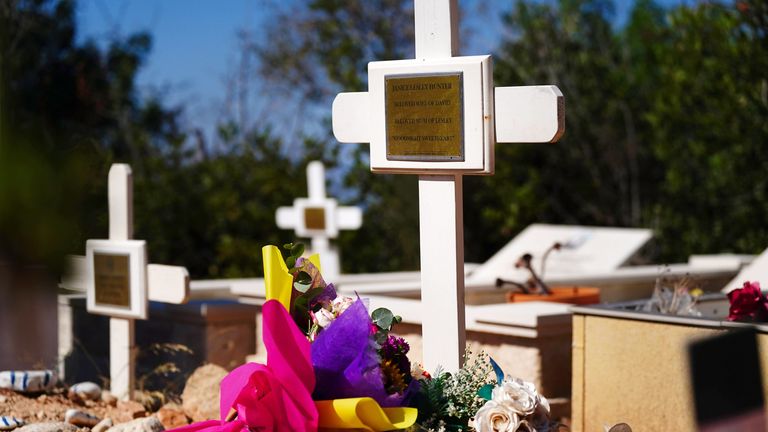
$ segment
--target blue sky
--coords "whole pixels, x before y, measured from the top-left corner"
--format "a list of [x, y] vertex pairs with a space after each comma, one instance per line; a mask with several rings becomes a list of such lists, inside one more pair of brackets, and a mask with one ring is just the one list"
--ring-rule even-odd
[[[153, 48], [146, 64], [138, 78], [139, 88], [146, 92], [163, 91], [170, 103], [183, 105], [188, 125], [202, 128], [210, 141], [216, 123], [221, 120], [226, 96], [226, 80], [236, 69], [238, 58], [238, 30], [245, 29], [257, 33], [269, 4], [278, 0], [79, 0], [77, 10], [80, 39], [92, 38], [102, 44], [117, 35], [126, 35], [138, 31], [147, 31], [153, 36]], [[495, 43], [494, 35], [500, 27], [499, 13], [511, 3], [507, 0], [461, 0], [470, 7], [484, 6], [487, 16], [470, 25], [475, 31], [474, 45]], [[631, 1], [616, 1], [617, 21], [622, 22], [631, 6]], [[472, 46], [469, 54], [480, 54], [492, 51], [494, 46], [482, 47]], [[676, 4], [685, 0], [662, 0], [662, 4]]]
[[262, 1], [236, 0], [217, 1], [207, 0], [79, 0], [77, 10], [80, 39], [92, 38], [103, 45], [117, 35], [126, 35], [138, 31], [148, 31], [152, 36], [153, 46], [146, 65], [140, 72], [137, 82], [143, 91], [165, 91], [172, 104], [183, 104], [189, 122], [208, 130], [218, 119], [225, 96], [225, 76], [234, 69], [237, 51], [237, 30], [244, 28], [253, 28], [258, 25]]

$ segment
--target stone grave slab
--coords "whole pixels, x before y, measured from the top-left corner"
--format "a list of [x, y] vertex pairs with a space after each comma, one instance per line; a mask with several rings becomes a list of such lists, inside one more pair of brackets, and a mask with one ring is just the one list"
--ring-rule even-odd
[[578, 275], [607, 273], [623, 265], [645, 245], [652, 237], [652, 231], [648, 229], [577, 226], [561, 225], [531, 224], [489, 259], [478, 267], [469, 277], [469, 281], [492, 283], [497, 278], [519, 281], [525, 281], [528, 277], [528, 273], [514, 267], [519, 257], [528, 252], [533, 255], [534, 268], [540, 273], [542, 256], [555, 242], [560, 242], [564, 247], [558, 251], [552, 251], [547, 259], [545, 278], [561, 278]]
[[754, 282], [756, 281], [761, 283], [762, 290], [768, 289], [768, 249], [766, 249], [749, 264], [742, 269], [730, 282], [728, 282], [722, 291], [727, 293], [737, 288], [741, 288], [746, 281]]

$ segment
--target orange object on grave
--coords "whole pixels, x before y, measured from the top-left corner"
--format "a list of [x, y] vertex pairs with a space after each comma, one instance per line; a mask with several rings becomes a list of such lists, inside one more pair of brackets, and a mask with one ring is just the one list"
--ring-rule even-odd
[[510, 292], [506, 294], [507, 302], [512, 303], [538, 301], [564, 303], [582, 305], [595, 304], [600, 302], [600, 297], [599, 288], [594, 287], [574, 286], [558, 287], [551, 287], [552, 295], [528, 294], [516, 292]]

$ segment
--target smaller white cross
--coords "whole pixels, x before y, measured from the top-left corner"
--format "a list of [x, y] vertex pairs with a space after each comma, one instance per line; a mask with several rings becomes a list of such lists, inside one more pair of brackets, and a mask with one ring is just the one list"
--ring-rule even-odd
[[[133, 240], [133, 187], [131, 167], [126, 164], [113, 164], [109, 173], [108, 197], [109, 205], [109, 240], [87, 240], [87, 257], [72, 257], [70, 273], [62, 281], [61, 287], [87, 292], [87, 306], [90, 313], [104, 314], [110, 316], [110, 391], [119, 398], [131, 398], [134, 390], [135, 374], [135, 350], [134, 319], [146, 319], [148, 300], [178, 304], [185, 303], [189, 296], [189, 274], [185, 267], [153, 264], [146, 264], [146, 241]], [[108, 268], [107, 273], [97, 272], [96, 267]]]
[[337, 238], [339, 230], [356, 230], [362, 225], [362, 211], [356, 207], [342, 207], [338, 205], [336, 199], [326, 197], [324, 165], [319, 161], [312, 161], [307, 165], [308, 198], [295, 198], [293, 207], [280, 207], [276, 212], [276, 222], [278, 227], [282, 229], [293, 229], [297, 237], [311, 238], [311, 251], [320, 255], [323, 276], [329, 283], [337, 280], [340, 273], [339, 255], [337, 248], [330, 244], [330, 239]]

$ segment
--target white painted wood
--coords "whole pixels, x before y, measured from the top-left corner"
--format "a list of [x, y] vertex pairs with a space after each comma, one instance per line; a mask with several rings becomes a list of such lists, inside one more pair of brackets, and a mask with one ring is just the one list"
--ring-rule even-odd
[[417, 59], [426, 58], [443, 58], [452, 57], [458, 53], [459, 42], [458, 21], [459, 8], [457, 0], [416, 0], [414, 6], [415, 34], [415, 55]]
[[66, 258], [65, 272], [62, 276], [59, 286], [65, 289], [85, 292], [88, 282], [88, 264], [85, 256], [73, 255], [68, 255]]
[[[191, 291], [188, 272], [185, 267], [154, 264], [147, 264], [147, 292], [148, 300], [167, 303], [180, 304], [187, 302]], [[67, 271], [62, 277], [59, 287], [74, 291], [87, 292], [89, 274], [88, 261], [85, 256], [69, 255], [67, 259]]]
[[[465, 335], [464, 300], [462, 174], [493, 174], [496, 130], [494, 112], [498, 108], [505, 113], [512, 112], [520, 122], [501, 128], [504, 137], [532, 139], [546, 136], [548, 141], [556, 140], [562, 133], [562, 99], [549, 97], [560, 91], [554, 88], [513, 91], [514, 101], [503, 100], [497, 105], [494, 99], [492, 67], [490, 56], [454, 57], [458, 49], [458, 0], [416, 0], [414, 6], [416, 59], [369, 63], [367, 98], [361, 93], [340, 94], [334, 102], [333, 116], [334, 132], [341, 142], [358, 142], [368, 140], [371, 150], [370, 160], [372, 172], [383, 172], [419, 174], [421, 263], [421, 292], [425, 319], [423, 324], [425, 365], [429, 371], [440, 365], [449, 371], [455, 371], [461, 366]], [[461, 74], [462, 92], [463, 161], [440, 161], [388, 160], [386, 152], [386, 77], [419, 74], [432, 75], [457, 72]], [[521, 115], [531, 102], [537, 113]], [[551, 111], [555, 113], [557, 127], [552, 131]], [[498, 93], [501, 99], [510, 97], [506, 90]], [[547, 115], [546, 120], [534, 117], [543, 113]], [[521, 123], [532, 119], [534, 124]]]
[[135, 330], [134, 320], [112, 317], [110, 319], [110, 392], [119, 399], [126, 400], [132, 399], [135, 385]]
[[[324, 167], [321, 161], [312, 161], [307, 165], [308, 198], [295, 198], [293, 207], [279, 207], [276, 212], [276, 225], [282, 229], [293, 229], [297, 237], [311, 238], [311, 248], [310, 253], [316, 253], [320, 255], [323, 275], [327, 282], [333, 282], [337, 280], [340, 274], [340, 262], [338, 249], [330, 243], [330, 239], [337, 238], [340, 229], [351, 230], [357, 230], [362, 225], [362, 211], [356, 207], [339, 207], [336, 200], [326, 196]], [[324, 229], [312, 229], [307, 227], [304, 216], [306, 208], [323, 208], [325, 217]]]
[[[112, 317], [110, 321], [110, 388], [112, 393], [120, 399], [132, 399], [135, 385], [135, 380], [133, 356], [134, 334], [134, 320]], [[113, 164], [108, 174], [109, 226], [109, 238], [116, 241], [120, 240], [127, 241], [133, 238], [133, 184], [131, 167], [125, 164]], [[132, 276], [138, 277], [140, 286], [135, 293], [142, 295], [143, 304], [137, 306], [142, 316], [146, 318], [146, 276], [144, 271], [146, 263], [146, 252], [142, 245], [143, 254], [142, 258], [136, 258], [136, 253], [131, 257]], [[140, 277], [134, 273], [134, 260], [143, 259]], [[89, 268], [93, 265], [92, 249], [87, 255]], [[91, 301], [88, 300], [89, 312], [91, 311]], [[91, 267], [89, 274], [94, 275]], [[93, 275], [88, 280], [92, 283]], [[134, 309], [134, 303], [132, 298], [132, 309]]]
[[339, 229], [348, 230], [358, 230], [362, 225], [362, 211], [357, 207], [336, 207], [336, 224]]
[[[457, 174], [491, 174], [493, 170], [493, 150], [494, 146], [492, 72], [491, 59], [489, 55], [476, 56], [371, 62], [368, 66], [369, 75], [370, 127], [371, 171], [378, 172], [448, 175]], [[438, 74], [447, 72], [462, 72], [462, 84], [464, 161], [443, 161], [391, 160], [387, 159], [386, 141], [386, 77], [394, 75], [427, 74]]]
[[[113, 240], [87, 240], [86, 245], [86, 257], [88, 278], [87, 283], [87, 309], [89, 313], [99, 314], [128, 319], [146, 319], [148, 305], [147, 301], [146, 248], [146, 242], [142, 240]], [[108, 254], [125, 255], [129, 257], [129, 271], [130, 307], [113, 306], [109, 304], [97, 303], [95, 293], [95, 284], [94, 255], [99, 253]]]
[[334, 135], [339, 142], [346, 143], [365, 143], [370, 142], [369, 105], [368, 92], [349, 92], [345, 93], [340, 93], [335, 97], [332, 107], [332, 126]]
[[446, 371], [456, 371], [462, 366], [465, 341], [464, 299], [464, 271], [462, 181], [461, 176], [420, 176], [419, 182], [420, 241], [422, 300], [424, 319], [422, 326], [422, 332], [424, 339], [424, 366], [431, 372], [441, 365]]
[[565, 130], [564, 96], [556, 86], [546, 86], [495, 87], [496, 138], [498, 142], [519, 143], [547, 143], [556, 142], [563, 134]]
[[[110, 315], [110, 379], [112, 393], [124, 399], [132, 398], [135, 385], [134, 368], [134, 318], [146, 319], [148, 296], [148, 273], [152, 273], [152, 294], [161, 301], [178, 302], [186, 301], [189, 294], [189, 277], [186, 269], [182, 267], [164, 266], [147, 266], [146, 242], [139, 240], [131, 240], [133, 235], [133, 182], [131, 167], [125, 164], [114, 164], [110, 169], [108, 178], [109, 240], [89, 240], [86, 245], [85, 279], [76, 274], [68, 276], [62, 281], [62, 285], [77, 289], [84, 281], [87, 294], [87, 308], [89, 312]], [[99, 252], [129, 255], [130, 307], [126, 308], [95, 303], [93, 255]], [[75, 272], [83, 270], [82, 262], [75, 259]]]
[[149, 264], [147, 267], [147, 277], [148, 293], [150, 300], [173, 304], [182, 304], [188, 301], [190, 293], [190, 279], [188, 271], [185, 267], [154, 264]]
[[294, 207], [279, 207], [276, 212], [276, 224], [279, 228], [284, 229], [295, 229], [299, 226], [300, 222], [300, 215], [297, 210], [294, 203]]
[[306, 170], [307, 171], [308, 191], [308, 197], [311, 202], [322, 203], [326, 200], [325, 176], [324, 165], [319, 161], [312, 161], [308, 163]]
[[109, 238], [112, 240], [128, 240], [133, 238], [133, 190], [132, 171], [129, 165], [125, 164], [113, 164], [108, 175], [109, 226]]

